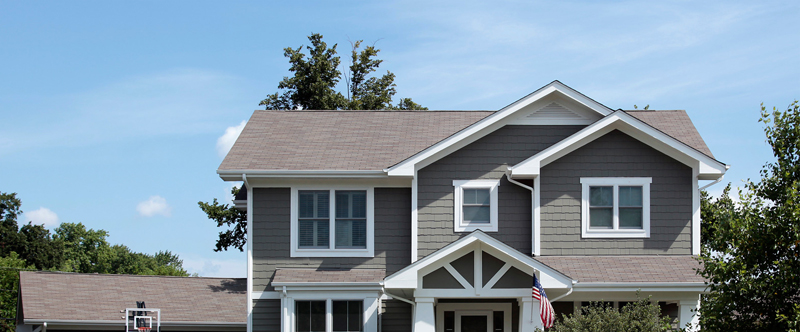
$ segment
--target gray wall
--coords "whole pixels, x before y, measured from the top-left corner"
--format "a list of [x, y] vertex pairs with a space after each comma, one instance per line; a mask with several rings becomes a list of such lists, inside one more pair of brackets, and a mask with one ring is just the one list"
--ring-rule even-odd
[[290, 188], [253, 188], [253, 231], [254, 291], [272, 290], [270, 283], [276, 268], [383, 268], [390, 274], [410, 264], [410, 229], [411, 193], [410, 188], [375, 188], [375, 256], [371, 258], [290, 258]]
[[[625, 255], [648, 254], [691, 254], [692, 182], [692, 169], [619, 131], [613, 131], [542, 168], [541, 173], [541, 245], [542, 255]], [[647, 239], [581, 239], [581, 190], [580, 177], [652, 177], [650, 197], [651, 207], [651, 237]]]
[[488, 179], [502, 179], [499, 189], [499, 231], [488, 234], [524, 253], [531, 253], [531, 198], [529, 191], [507, 181], [503, 175], [507, 165], [514, 165], [526, 159], [583, 128], [585, 126], [521, 126], [517, 125], [504, 127], [418, 171], [418, 192], [419, 258], [424, 257], [463, 236], [469, 233], [453, 233], [453, 180]]
[[381, 332], [410, 332], [412, 329], [412, 308], [410, 304], [395, 300], [388, 300], [382, 302], [383, 309], [381, 315]]
[[277, 299], [278, 300], [253, 300], [253, 331], [258, 332], [264, 331], [275, 332], [280, 332], [281, 318], [280, 314], [281, 308], [281, 300]]

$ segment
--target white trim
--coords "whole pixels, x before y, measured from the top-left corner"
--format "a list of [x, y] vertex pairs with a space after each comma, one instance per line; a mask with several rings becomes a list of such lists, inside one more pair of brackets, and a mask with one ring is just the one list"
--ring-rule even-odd
[[[479, 229], [485, 232], [498, 232], [498, 195], [500, 180], [497, 180], [453, 180], [454, 192], [454, 232], [471, 232]], [[490, 189], [490, 222], [487, 224], [472, 224], [464, 223], [462, 214], [463, 194], [464, 189]]]
[[483, 310], [461, 311], [460, 310], [455, 312], [455, 332], [461, 332], [462, 330], [461, 321], [461, 317], [466, 315], [467, 316], [482, 316], [486, 318], [487, 324], [487, 328], [486, 332], [491, 332], [492, 328], [493, 318], [493, 310]]
[[617, 111], [529, 158], [509, 168], [513, 177], [522, 178], [537, 177], [540, 173], [541, 168], [598, 138], [614, 130], [619, 130], [626, 134], [692, 168], [699, 162], [700, 166], [699, 173], [703, 179], [714, 179], [723, 175], [727, 169], [726, 165], [704, 154], [622, 111]]
[[[501, 311], [504, 313], [503, 332], [510, 332], [512, 326], [511, 307], [511, 303], [438, 303], [436, 307], [436, 317], [440, 317], [436, 322], [436, 332], [444, 332], [444, 321], [443, 319], [445, 311], [456, 311], [456, 314], [463, 312], [487, 311], [490, 313], [494, 311]], [[490, 330], [493, 323], [493, 313], [487, 326]], [[456, 316], [456, 326], [458, 326], [458, 316]], [[456, 332], [459, 330], [456, 327]]]
[[574, 285], [574, 292], [571, 296], [580, 296], [580, 293], [593, 292], [633, 292], [640, 290], [643, 292], [682, 292], [705, 293], [707, 286], [704, 282], [689, 282], [659, 283], [655, 282], [605, 283], [597, 282], [599, 283], [578, 283]]
[[[320, 186], [291, 186], [290, 210], [290, 257], [374, 257], [374, 187], [330, 186], [318, 187]], [[352, 190], [366, 191], [367, 197], [367, 220], [366, 249], [335, 249], [335, 226], [336, 222], [335, 211], [335, 191]], [[329, 244], [328, 249], [302, 249], [298, 248], [298, 191], [302, 190], [312, 190], [329, 191]]]
[[[253, 210], [255, 210], [251, 208], [246, 209], [247, 227], [247, 264], [248, 262], [247, 271], [247, 304], [246, 302], [247, 310], [247, 317], [246, 332], [252, 332], [253, 318], [252, 312], [253, 310], [253, 287], [254, 283], [253, 274], [253, 229], [254, 225]], [[253, 189], [248, 182], [247, 176], [243, 173], [242, 177], [243, 183], [247, 189], [247, 207], [253, 207]]]
[[411, 263], [415, 263], [418, 259], [418, 179], [417, 172], [415, 169], [411, 187]]
[[[550, 97], [541, 99], [545, 104], [540, 106], [533, 111], [523, 115], [508, 124], [513, 125], [588, 125], [600, 119], [602, 116], [595, 112], [582, 110], [585, 106], [568, 102], [564, 99], [559, 100], [558, 98]], [[519, 113], [524, 113], [522, 109]]]
[[295, 305], [296, 301], [324, 301], [326, 304], [326, 332], [332, 332], [332, 301], [362, 301], [362, 322], [364, 332], [378, 332], [378, 310], [379, 306], [380, 290], [364, 292], [365, 291], [350, 291], [344, 292], [333, 290], [317, 290], [315, 291], [289, 291], [282, 304], [282, 311], [284, 314], [284, 320], [292, 323], [283, 325], [284, 332], [294, 332], [296, 324]]
[[385, 170], [389, 176], [412, 176], [415, 169], [423, 167], [459, 148], [457, 145], [466, 145], [498, 129], [504, 124], [513, 120], [513, 115], [523, 108], [551, 94], [555, 94], [563, 98], [584, 106], [604, 116], [612, 113], [611, 109], [591, 99], [558, 81], [554, 81], [487, 117], [469, 126], [424, 150]]
[[362, 171], [354, 170], [265, 170], [244, 169], [240, 170], [217, 170], [217, 174], [225, 181], [239, 181], [245, 173], [249, 178], [270, 177], [288, 177], [295, 178], [310, 177], [314, 178], [335, 177], [366, 178], [380, 178], [387, 177], [387, 173], [382, 170], [366, 170]]
[[[581, 177], [580, 181], [582, 185], [581, 214], [581, 226], [582, 238], [650, 238], [650, 186], [653, 178], [645, 177], [636, 178], [632, 177]], [[589, 219], [589, 198], [590, 186], [613, 186], [613, 216], [612, 229], [591, 229]], [[619, 199], [618, 190], [620, 186], [642, 186], [642, 225], [643, 229], [619, 229]]]
[[262, 291], [258, 292], [251, 292], [251, 299], [254, 300], [263, 300], [276, 299], [280, 299], [281, 297], [281, 292], [275, 291]]
[[700, 191], [698, 188], [699, 184], [698, 171], [697, 167], [693, 167], [692, 170], [692, 255], [699, 256], [701, 252], [701, 230]]
[[539, 177], [534, 178], [533, 205], [533, 227], [532, 231], [533, 239], [533, 256], [539, 256], [542, 254], [541, 249], [541, 203], [540, 199], [541, 183], [541, 178]]

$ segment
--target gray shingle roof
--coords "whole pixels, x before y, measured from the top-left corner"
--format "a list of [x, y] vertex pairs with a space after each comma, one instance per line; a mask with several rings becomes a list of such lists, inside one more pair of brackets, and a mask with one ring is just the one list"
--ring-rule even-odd
[[710, 157], [715, 158], [693, 124], [687, 113], [683, 110], [640, 111], [635, 111], [627, 110], [625, 112], [665, 133]]
[[705, 282], [703, 278], [695, 273], [695, 269], [700, 267], [699, 262], [692, 256], [684, 256], [545, 256], [535, 257], [536, 260], [565, 274], [581, 283], [648, 282]]
[[221, 164], [218, 170], [382, 170], [401, 161], [450, 136], [494, 112], [480, 111], [255, 111], [232, 148]]
[[20, 289], [24, 319], [63, 320], [100, 320], [124, 322], [122, 310], [136, 307], [136, 301], [145, 301], [147, 308], [161, 308], [161, 322], [219, 322], [246, 323], [246, 279], [187, 277], [148, 276], [22, 271], [20, 275]]
[[278, 283], [367, 283], [377, 283], [383, 280], [386, 274], [385, 269], [361, 269], [339, 270], [325, 270], [303, 269], [277, 269], [273, 280], [273, 284]]

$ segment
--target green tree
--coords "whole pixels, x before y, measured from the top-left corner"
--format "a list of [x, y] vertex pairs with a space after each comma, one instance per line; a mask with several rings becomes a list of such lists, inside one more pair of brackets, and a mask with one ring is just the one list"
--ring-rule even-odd
[[[223, 250], [227, 251], [228, 247], [233, 247], [242, 251], [246, 242], [247, 220], [245, 212], [238, 209], [231, 205], [219, 203], [216, 198], [210, 203], [200, 201], [198, 204], [208, 217], [216, 222], [218, 227], [228, 227], [230, 228], [219, 232], [219, 236], [214, 251], [218, 252]], [[240, 189], [234, 186], [231, 191], [232, 196], [235, 197]]]
[[622, 309], [618, 310], [610, 306], [605, 306], [600, 303], [594, 303], [582, 311], [580, 315], [569, 315], [562, 320], [555, 323], [552, 330], [556, 332], [595, 332], [640, 331], [644, 332], [671, 331], [670, 317], [661, 317], [661, 311], [658, 305], [650, 302], [650, 298], [641, 298], [637, 301], [627, 304]]
[[7, 256], [0, 257], [0, 318], [3, 318], [0, 324], [0, 330], [5, 331], [15, 331], [15, 323], [17, 304], [19, 280], [19, 270], [34, 269], [34, 266], [29, 265], [14, 252], [10, 252]]
[[760, 122], [764, 123], [766, 138], [771, 147], [775, 160], [764, 165], [759, 182], [746, 181], [739, 193], [739, 202], [734, 203], [729, 196], [729, 187], [719, 199], [707, 199], [703, 206], [704, 223], [709, 223], [703, 230], [704, 239], [701, 258], [704, 267], [697, 272], [709, 280], [709, 294], [705, 295], [700, 310], [700, 324], [707, 331], [784, 331], [796, 328], [800, 317], [800, 312], [797, 308], [800, 303], [800, 114], [799, 105], [796, 100], [785, 112], [775, 108], [770, 112], [762, 105]]
[[[341, 60], [337, 53], [337, 43], [330, 47], [324, 42], [322, 34], [312, 34], [308, 38], [312, 46], [301, 46], [295, 49], [289, 47], [284, 49], [284, 56], [289, 59], [292, 77], [284, 77], [279, 83], [277, 88], [283, 91], [268, 95], [259, 104], [267, 109], [336, 110], [342, 109], [359, 110], [377, 110], [400, 109], [427, 109], [407, 98], [403, 98], [396, 106], [391, 104], [393, 97], [396, 93], [395, 74], [388, 72], [380, 77], [370, 77], [369, 75], [377, 70], [383, 60], [375, 59], [380, 50], [371, 45], [361, 49], [362, 40], [352, 43], [351, 62], [345, 77], [347, 97], [335, 89], [343, 76], [339, 69]], [[303, 53], [304, 47], [308, 54]]]

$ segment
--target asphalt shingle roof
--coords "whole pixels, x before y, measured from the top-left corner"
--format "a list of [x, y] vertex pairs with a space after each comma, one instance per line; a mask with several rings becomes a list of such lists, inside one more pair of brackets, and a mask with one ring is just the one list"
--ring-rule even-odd
[[136, 308], [136, 301], [145, 301], [146, 307], [161, 309], [161, 322], [219, 322], [246, 323], [246, 278], [216, 278], [91, 274], [21, 271], [20, 276], [20, 289], [24, 319], [69, 320], [100, 320], [124, 322], [124, 313], [119, 313], [126, 308]]
[[625, 112], [672, 137], [703, 153], [710, 157], [715, 158], [696, 129], [688, 115], [684, 110], [639, 111], [633, 111], [629, 110]]
[[630, 282], [705, 282], [703, 278], [695, 273], [695, 269], [700, 267], [699, 262], [692, 256], [686, 255], [684, 256], [545, 256], [535, 257], [536, 260], [559, 271], [581, 283], [607, 283]]
[[386, 273], [384, 269], [361, 269], [339, 270], [325, 270], [303, 269], [277, 269], [272, 283], [286, 283], [290, 282], [299, 283], [340, 283], [344, 282], [351, 283], [377, 283], [383, 280]]

